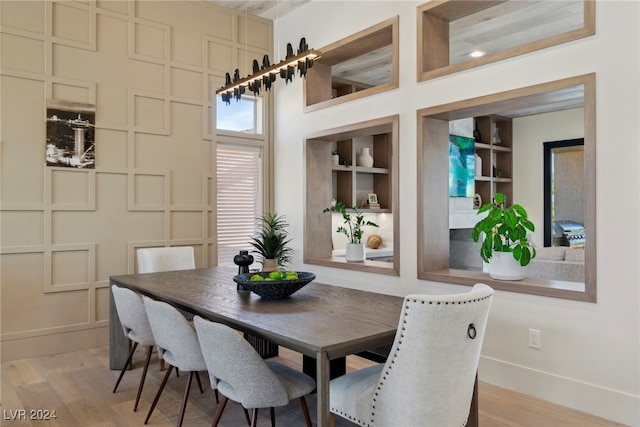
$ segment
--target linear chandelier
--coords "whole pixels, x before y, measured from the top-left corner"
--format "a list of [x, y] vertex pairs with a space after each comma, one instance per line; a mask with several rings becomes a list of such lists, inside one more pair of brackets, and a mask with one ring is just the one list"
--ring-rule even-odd
[[236, 69], [232, 78], [228, 72], [225, 76], [225, 86], [217, 90], [216, 94], [221, 96], [224, 102], [229, 105], [232, 97], [238, 102], [247, 89], [255, 95], [259, 95], [260, 90], [263, 85], [266, 91], [271, 89], [272, 83], [276, 81], [278, 74], [287, 82], [292, 81], [296, 68], [297, 68], [301, 77], [305, 77], [307, 70], [313, 66], [314, 61], [321, 57], [321, 52], [309, 48], [304, 37], [300, 40], [298, 52], [294, 56], [292, 44], [288, 43], [286, 59], [271, 66], [268, 55], [264, 55], [261, 67], [255, 58], [252, 65], [253, 73], [244, 78], [240, 78], [238, 69]]

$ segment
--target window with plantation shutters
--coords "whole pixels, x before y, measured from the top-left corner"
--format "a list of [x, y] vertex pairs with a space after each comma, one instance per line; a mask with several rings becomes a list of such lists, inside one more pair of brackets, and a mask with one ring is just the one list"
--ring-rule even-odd
[[229, 145], [219, 145], [217, 149], [217, 226], [218, 266], [229, 265], [234, 266], [233, 257], [238, 254], [240, 250], [251, 250], [250, 240], [257, 232], [256, 218], [262, 216], [262, 171], [261, 148]]

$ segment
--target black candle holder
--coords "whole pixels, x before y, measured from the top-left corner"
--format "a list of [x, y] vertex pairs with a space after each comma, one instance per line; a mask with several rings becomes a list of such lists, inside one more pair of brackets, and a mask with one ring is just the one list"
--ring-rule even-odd
[[[238, 255], [234, 256], [234, 262], [238, 267], [238, 275], [242, 274], [249, 273], [249, 266], [254, 262], [254, 257], [249, 254], [247, 250], [241, 250]], [[239, 282], [237, 285], [237, 290], [240, 291], [245, 290], [243, 286]]]

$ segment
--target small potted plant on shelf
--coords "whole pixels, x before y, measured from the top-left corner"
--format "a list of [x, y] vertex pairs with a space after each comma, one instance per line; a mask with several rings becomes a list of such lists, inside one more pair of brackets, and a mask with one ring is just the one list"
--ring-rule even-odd
[[257, 219], [260, 226], [260, 231], [258, 236], [251, 238], [250, 244], [256, 249], [251, 252], [259, 254], [262, 259], [258, 260], [262, 263], [262, 271], [276, 271], [280, 266], [284, 267], [291, 261], [294, 251], [289, 245], [292, 239], [288, 239], [288, 232], [286, 228], [288, 225], [284, 216], [279, 216], [275, 213], [267, 212]]
[[362, 227], [366, 226], [379, 227], [376, 223], [365, 219], [361, 211], [355, 205], [350, 212], [342, 202], [337, 202], [336, 204], [324, 209], [323, 213], [329, 212], [341, 214], [344, 221], [342, 225], [338, 227], [336, 231], [346, 235], [349, 241], [345, 248], [345, 259], [349, 262], [363, 262], [365, 259], [365, 246], [362, 242], [363, 232]]
[[534, 258], [536, 254], [535, 247], [529, 242], [527, 233], [535, 230], [534, 224], [528, 219], [527, 211], [520, 204], [515, 204], [505, 209], [505, 196], [501, 193], [496, 193], [493, 202], [485, 204], [478, 210], [477, 214], [488, 214], [474, 226], [471, 236], [474, 242], [478, 242], [481, 236], [484, 235], [480, 251], [481, 258], [489, 264], [489, 273], [492, 278], [499, 280], [521, 280], [524, 276], [523, 267], [529, 264], [530, 260]]

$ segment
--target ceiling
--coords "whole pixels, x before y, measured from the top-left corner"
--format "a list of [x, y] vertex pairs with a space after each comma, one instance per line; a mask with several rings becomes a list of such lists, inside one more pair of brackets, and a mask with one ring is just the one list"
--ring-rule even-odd
[[226, 0], [207, 0], [210, 2], [217, 5], [225, 7], [248, 12], [250, 14], [273, 20], [277, 19], [278, 16], [282, 16], [313, 0]]

